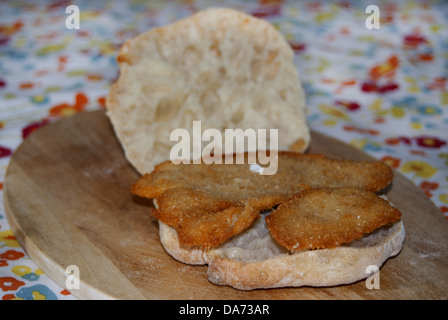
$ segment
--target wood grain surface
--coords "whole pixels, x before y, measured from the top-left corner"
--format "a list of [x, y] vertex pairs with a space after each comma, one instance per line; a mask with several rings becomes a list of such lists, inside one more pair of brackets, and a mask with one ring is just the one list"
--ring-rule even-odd
[[[207, 267], [185, 265], [171, 258], [164, 250], [159, 241], [157, 221], [148, 214], [152, 203], [133, 197], [129, 187], [140, 177], [126, 160], [104, 110], [78, 114], [42, 128], [30, 135], [16, 151], [9, 164], [4, 183], [4, 202], [8, 220], [16, 237], [34, 262], [62, 287], [66, 287], [66, 266], [75, 265], [80, 269], [80, 287], [69, 291], [80, 299], [448, 299], [448, 223], [439, 211], [423, 192], [397, 172], [387, 197], [402, 211], [406, 235], [403, 249], [399, 255], [388, 260], [380, 270], [380, 289], [367, 290], [365, 281], [343, 286], [320, 288], [309, 287], [246, 291], [211, 284], [207, 279]], [[313, 132], [310, 152], [346, 159], [372, 159], [367, 155], [332, 138]]]

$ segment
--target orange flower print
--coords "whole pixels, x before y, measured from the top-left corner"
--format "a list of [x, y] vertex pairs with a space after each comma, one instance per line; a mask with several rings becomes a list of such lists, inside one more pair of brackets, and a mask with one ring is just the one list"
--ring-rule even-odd
[[423, 181], [420, 183], [420, 187], [423, 189], [428, 190], [434, 190], [438, 188], [440, 183], [427, 181]]
[[88, 103], [88, 99], [87, 96], [82, 93], [77, 93], [76, 97], [75, 98], [75, 109], [76, 107], [78, 111], [82, 111], [87, 103]]
[[380, 160], [383, 162], [393, 168], [398, 168], [400, 164], [401, 160], [401, 159], [390, 156], [385, 156]]
[[402, 143], [406, 145], [411, 145], [412, 142], [410, 138], [401, 136], [402, 137], [397, 137], [387, 138], [385, 141], [386, 144], [391, 145], [398, 145]]
[[394, 74], [399, 65], [399, 58], [395, 55], [393, 55], [384, 63], [379, 64], [370, 69], [369, 76], [373, 79], [378, 79], [382, 77], [384, 77], [391, 78]]
[[97, 100], [97, 101], [99, 105], [99, 106], [103, 108], [106, 107], [106, 97], [102, 96], [101, 98], [100, 96]]
[[59, 293], [65, 296], [71, 295], [71, 294], [68, 290], [64, 289]]
[[30, 82], [24, 82], [19, 84], [19, 88], [23, 90], [30, 89], [31, 89], [35, 86], [34, 83]]
[[12, 35], [18, 32], [22, 29], [23, 25], [23, 22], [19, 20], [17, 20], [17, 21], [11, 24], [4, 24], [0, 25], [0, 33], [8, 35]]
[[17, 290], [20, 287], [26, 284], [23, 282], [12, 277], [7, 277], [9, 276], [5, 277], [0, 277], [0, 289], [2, 289], [2, 291], [13, 291]]
[[12, 260], [17, 260], [25, 256], [24, 253], [14, 250], [9, 250], [5, 252], [1, 254], [0, 253], [0, 257], [1, 259]]
[[75, 98], [75, 102], [72, 106], [72, 104], [64, 103], [59, 104], [53, 107], [49, 110], [50, 115], [55, 117], [60, 116], [69, 116], [84, 110], [89, 100], [88, 99], [86, 95], [80, 92], [76, 94]]
[[447, 220], [448, 218], [448, 208], [447, 206], [443, 206], [439, 209], [441, 209], [441, 211], [444, 215]]
[[420, 188], [430, 197], [434, 196], [433, 195], [431, 191], [436, 190], [439, 186], [439, 184], [437, 182], [423, 181], [420, 184]]

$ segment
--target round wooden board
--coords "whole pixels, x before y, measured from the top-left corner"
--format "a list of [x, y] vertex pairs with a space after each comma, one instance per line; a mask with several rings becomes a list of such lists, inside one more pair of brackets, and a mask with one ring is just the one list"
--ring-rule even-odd
[[[207, 267], [185, 265], [171, 258], [164, 250], [159, 241], [157, 221], [148, 213], [152, 203], [133, 197], [129, 188], [140, 176], [127, 162], [104, 111], [100, 110], [78, 114], [43, 127], [28, 137], [12, 156], [5, 178], [4, 202], [8, 220], [16, 237], [35, 263], [60, 285], [66, 288], [67, 266], [74, 265], [79, 268], [80, 287], [69, 291], [82, 299], [446, 299], [448, 295], [448, 223], [439, 211], [421, 190], [397, 172], [388, 194], [389, 199], [402, 211], [406, 234], [404, 247], [399, 255], [388, 260], [380, 271], [380, 289], [367, 289], [365, 281], [343, 286], [320, 288], [311, 287], [245, 291], [214, 285], [207, 280]], [[372, 158], [360, 151], [329, 137], [313, 132], [310, 152], [335, 157], [359, 160]]]

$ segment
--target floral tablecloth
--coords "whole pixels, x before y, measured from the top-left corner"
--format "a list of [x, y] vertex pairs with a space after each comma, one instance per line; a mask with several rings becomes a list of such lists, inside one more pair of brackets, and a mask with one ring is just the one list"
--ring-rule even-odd
[[[257, 1], [223, 1], [219, 2], [187, 0], [183, 1], [62, 1], [0, 1], [0, 191], [2, 187], [7, 166], [18, 145], [38, 128], [61, 118], [89, 110], [103, 108], [110, 85], [117, 78], [118, 70], [115, 60], [120, 45], [127, 39], [156, 26], [163, 25], [210, 6], [231, 7], [270, 21], [283, 33], [295, 52], [295, 59], [308, 100], [308, 122], [312, 129], [328, 134], [360, 149], [391, 166], [403, 174], [425, 192], [440, 210], [441, 215], [448, 216], [448, 1], [436, 1], [302, 1], [263, 0]], [[57, 285], [31, 260], [20, 246], [11, 230], [1, 202], [0, 210], [0, 299], [77, 299], [67, 290]], [[73, 12], [65, 10], [70, 4], [79, 7], [79, 29], [67, 29], [66, 21]], [[366, 12], [366, 8], [375, 3], [379, 10], [379, 29], [367, 27], [374, 11]]]

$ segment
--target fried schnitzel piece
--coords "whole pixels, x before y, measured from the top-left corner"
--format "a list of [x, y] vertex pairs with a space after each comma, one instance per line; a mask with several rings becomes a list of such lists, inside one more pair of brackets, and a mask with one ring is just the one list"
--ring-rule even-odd
[[233, 197], [247, 198], [257, 194], [261, 196], [274, 192], [279, 192], [287, 195], [298, 184], [305, 185], [313, 188], [320, 187], [343, 187], [352, 186], [376, 192], [388, 186], [393, 178], [393, 172], [391, 168], [382, 162], [374, 161], [360, 161], [333, 159], [317, 154], [306, 154], [284, 151], [278, 151], [278, 169], [275, 175], [261, 175], [252, 169], [252, 165], [247, 163], [247, 152], [246, 155], [245, 164], [181, 164], [175, 165], [170, 161], [166, 161], [156, 166], [154, 171], [143, 175], [132, 187], [132, 192], [137, 195], [148, 198], [157, 198], [167, 190], [177, 187], [190, 187], [196, 189], [213, 188], [222, 188], [221, 192], [227, 192]]
[[161, 221], [175, 228], [179, 236], [179, 242], [184, 245], [207, 247], [216, 246], [250, 226], [260, 211], [267, 210], [281, 203], [292, 195], [309, 188], [328, 186], [332, 187], [353, 186], [375, 191], [383, 189], [391, 182], [393, 175], [392, 170], [386, 165], [380, 162], [364, 162], [330, 159], [320, 155], [307, 155], [291, 152], [278, 152], [278, 172], [273, 175], [260, 175], [247, 160], [242, 164], [181, 164], [175, 165], [169, 161], [159, 164], [154, 171], [141, 177], [132, 187], [132, 193], [138, 196], [156, 199], [158, 208], [151, 211], [153, 215]]
[[154, 216], [161, 221], [176, 228], [180, 244], [187, 245], [205, 247], [211, 247], [216, 246], [233, 236], [242, 232], [252, 224], [254, 220], [258, 219], [260, 211], [273, 206], [280, 202], [285, 197], [272, 195], [268, 195], [264, 198], [253, 198], [243, 201], [228, 197], [224, 197], [220, 194], [219, 189], [213, 192], [210, 191], [196, 190], [189, 188], [174, 188], [163, 193], [156, 201], [158, 209], [153, 210]]
[[386, 200], [372, 192], [357, 188], [345, 187], [341, 188], [321, 188], [305, 190], [293, 196], [282, 204], [265, 218], [270, 233], [277, 242], [290, 250], [332, 248], [357, 239], [383, 226], [396, 222], [401, 219], [401, 213]]

